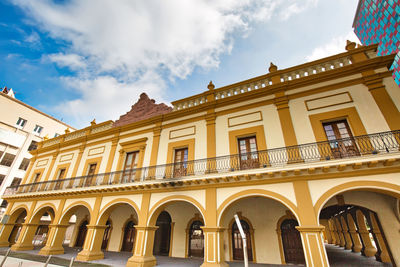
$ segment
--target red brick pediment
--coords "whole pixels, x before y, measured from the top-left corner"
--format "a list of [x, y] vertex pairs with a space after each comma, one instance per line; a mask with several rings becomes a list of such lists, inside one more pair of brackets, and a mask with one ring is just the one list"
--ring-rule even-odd
[[146, 93], [142, 93], [138, 101], [132, 106], [130, 111], [123, 115], [121, 115], [119, 119], [114, 122], [115, 127], [124, 125], [132, 123], [138, 121], [143, 120], [159, 115], [168, 113], [172, 111], [172, 107], [170, 107], [163, 103], [156, 104], [154, 99], [149, 98]]

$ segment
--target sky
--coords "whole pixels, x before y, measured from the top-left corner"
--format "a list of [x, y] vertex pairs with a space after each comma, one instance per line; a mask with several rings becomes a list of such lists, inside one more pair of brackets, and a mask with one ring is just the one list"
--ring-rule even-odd
[[138, 99], [141, 93], [145, 92], [158, 103], [163, 102], [169, 104], [173, 101], [206, 91], [211, 79], [217, 88], [267, 73], [271, 61], [282, 69], [345, 51], [346, 39], [359, 42], [352, 29], [352, 24], [358, 0], [147, 0], [0, 0], [0, 87], [13, 88], [16, 98], [77, 128], [87, 127], [94, 118], [99, 122], [118, 119], [120, 115], [125, 114]]

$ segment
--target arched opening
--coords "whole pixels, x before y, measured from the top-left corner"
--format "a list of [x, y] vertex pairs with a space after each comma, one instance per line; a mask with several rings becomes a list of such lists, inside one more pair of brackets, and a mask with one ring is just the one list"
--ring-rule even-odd
[[168, 197], [157, 202], [150, 212], [149, 227], [158, 226], [153, 235], [155, 239], [147, 240], [148, 243], [153, 244], [153, 254], [156, 256], [162, 256], [186, 258], [189, 257], [204, 257], [204, 245], [199, 244], [205, 239], [202, 236], [202, 227], [204, 224], [204, 217], [203, 219], [204, 210], [201, 205], [195, 200], [182, 195], [182, 199], [172, 199]]
[[284, 252], [285, 262], [293, 264], [305, 264], [305, 260], [304, 255], [302, 243], [299, 231], [295, 228], [298, 224], [297, 220], [293, 219], [285, 219], [281, 224], [280, 228], [281, 232], [282, 244]]
[[156, 222], [156, 226], [158, 226], [158, 228], [155, 233], [154, 245], [153, 252], [154, 255], [161, 255], [168, 256], [170, 251], [171, 233], [171, 224], [172, 220], [170, 214], [166, 211], [162, 211], [158, 217]]
[[[236, 222], [234, 222], [232, 226], [232, 244], [233, 260], [244, 260], [243, 242], [242, 238], [240, 234], [238, 226]], [[246, 242], [248, 259], [249, 261], [253, 261], [252, 248], [252, 244], [249, 224], [244, 220], [240, 220], [240, 223], [246, 236]]]
[[196, 220], [191, 223], [189, 230], [189, 251], [188, 253], [190, 257], [203, 257], [204, 253], [204, 237], [203, 230], [200, 228], [205, 225], [204, 224], [201, 220]]
[[[100, 213], [100, 217], [97, 223], [100, 226], [104, 226], [104, 232], [99, 232], [102, 238], [101, 250], [105, 250], [109, 252], [127, 252], [132, 253], [135, 245], [136, 231], [135, 227], [138, 221], [137, 208], [136, 204], [127, 199], [118, 199], [105, 206]], [[128, 257], [132, 255], [127, 254], [123, 256]], [[107, 257], [108, 253], [104, 255]]]
[[14, 225], [8, 238], [9, 245], [11, 246], [16, 243], [20, 234], [21, 228], [22, 230], [22, 225], [25, 221], [27, 213], [25, 209], [20, 209], [16, 211], [15, 211], [11, 217], [10, 215], [10, 224], [11, 222], [11, 221], [14, 217]]
[[87, 225], [89, 224], [88, 220], [83, 220], [80, 224], [78, 230], [77, 236], [76, 238], [75, 247], [83, 247], [86, 238], [87, 232]]
[[111, 222], [112, 221], [108, 220], [107, 219], [106, 226], [103, 237], [101, 249], [103, 250], [107, 249], [107, 248], [111, 233]]
[[123, 238], [121, 251], [132, 252], [134, 246], [135, 236], [135, 225], [134, 221], [130, 220], [129, 220], [125, 226], [124, 229], [124, 233]]
[[325, 225], [323, 221], [332, 222], [334, 225], [333, 229], [325, 228], [325, 232], [330, 231], [332, 238], [325, 245], [329, 261], [331, 265], [336, 265], [339, 261], [341, 265], [362, 266], [391, 266], [399, 263], [400, 250], [398, 244], [400, 237], [400, 232], [392, 230], [400, 226], [393, 209], [396, 198], [382, 191], [376, 192], [359, 189], [345, 191], [332, 197], [325, 203], [320, 212], [319, 219], [321, 224]]
[[[219, 227], [229, 229], [224, 234], [225, 259], [232, 261], [243, 259], [243, 244], [235, 222], [234, 215], [237, 214], [246, 233], [248, 252], [249, 257], [253, 262], [267, 264], [285, 264], [284, 252], [282, 246], [281, 226], [282, 217], [287, 217], [287, 214], [296, 219], [294, 206], [289, 200], [279, 200], [280, 196], [270, 192], [261, 190], [246, 192], [238, 193], [223, 203], [220, 208], [219, 223]], [[282, 202], [287, 203], [285, 206]]]
[[90, 222], [91, 211], [90, 207], [86, 202], [80, 201], [71, 205], [66, 207], [59, 221], [54, 224], [56, 228], [53, 235], [51, 242], [47, 242], [46, 245], [38, 254], [47, 255], [48, 251], [51, 251], [51, 253], [62, 254], [65, 252], [69, 254], [74, 254], [75, 256], [78, 251], [75, 247], [80, 248], [84, 245], [86, 237], [87, 230], [87, 226]]

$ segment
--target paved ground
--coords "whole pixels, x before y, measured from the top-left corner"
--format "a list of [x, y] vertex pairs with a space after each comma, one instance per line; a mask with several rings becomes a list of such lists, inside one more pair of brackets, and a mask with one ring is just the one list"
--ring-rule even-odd
[[330, 264], [331, 267], [340, 267], [344, 266], [349, 267], [388, 267], [393, 265], [391, 264], [386, 264], [375, 260], [375, 257], [366, 257], [361, 255], [361, 253], [354, 253], [349, 250], [345, 250], [341, 247], [329, 244], [325, 244], [325, 246]]
[[[332, 245], [326, 244], [326, 249], [331, 267], [391, 267], [391, 264], [386, 264], [376, 261], [374, 257], [365, 257], [358, 253], [353, 253], [349, 250], [344, 250], [343, 248]], [[184, 258], [171, 258], [164, 256], [157, 256], [157, 266], [164, 267], [197, 267], [202, 264], [203, 260], [198, 258], [182, 259]], [[125, 267], [127, 261], [132, 254], [128, 252], [105, 252], [105, 258], [97, 261], [91, 261], [92, 265], [99, 264], [108, 265], [114, 267]], [[23, 266], [36, 267], [43, 266], [43, 263], [36, 263], [32, 262], [28, 264], [28, 261], [19, 259], [13, 259], [9, 258], [5, 266], [10, 267], [18, 267], [19, 262], [23, 261]], [[71, 258], [76, 256], [80, 249], [66, 247], [65, 250], [65, 254], [55, 256], [70, 260]], [[275, 267], [282, 266], [284, 265], [264, 264], [254, 264], [250, 263], [249, 267]], [[244, 263], [240, 262], [228, 262], [230, 267], [242, 267]], [[37, 254], [39, 249], [25, 252], [23, 253]], [[61, 265], [49, 265], [49, 267], [56, 267]], [[297, 265], [289, 265], [288, 266], [294, 267]]]
[[[20, 259], [18, 258], [8, 257], [5, 262], [3, 266], [6, 267], [43, 267], [44, 265], [44, 263], [31, 261], [27, 260]], [[59, 265], [49, 264], [48, 267], [62, 267]], [[0, 262], [2, 262], [4, 257], [5, 256], [0, 256]]]

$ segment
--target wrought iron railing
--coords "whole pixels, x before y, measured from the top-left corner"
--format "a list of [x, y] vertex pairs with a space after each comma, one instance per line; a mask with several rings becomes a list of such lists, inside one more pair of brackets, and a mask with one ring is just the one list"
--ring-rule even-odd
[[392, 131], [320, 142], [304, 144], [296, 146], [285, 147], [254, 152], [202, 159], [184, 162], [146, 167], [93, 175], [69, 178], [58, 180], [47, 181], [8, 187], [5, 192], [5, 195], [20, 193], [36, 192], [54, 190], [65, 190], [73, 188], [84, 188], [103, 185], [119, 185], [144, 181], [164, 179], [178, 179], [191, 176], [199, 176], [209, 174], [214, 174], [232, 172], [243, 170], [284, 166], [288, 164], [314, 162], [356, 157], [386, 153], [392, 153], [399, 152], [400, 146], [400, 130]]

